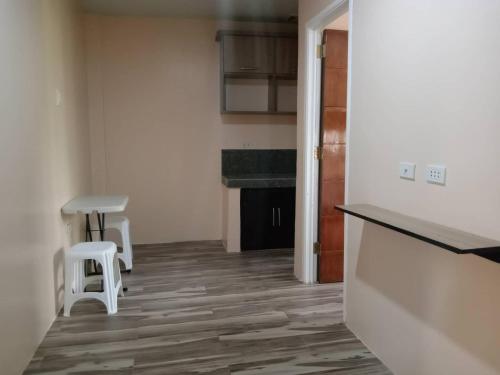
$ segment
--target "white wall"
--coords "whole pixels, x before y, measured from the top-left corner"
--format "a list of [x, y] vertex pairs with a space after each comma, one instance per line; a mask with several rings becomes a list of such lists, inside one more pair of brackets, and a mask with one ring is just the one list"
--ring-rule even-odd
[[[63, 250], [80, 238], [80, 222], [60, 216], [61, 206], [76, 195], [90, 192], [90, 169], [85, 78], [82, 30], [76, 2], [64, 0], [29, 1], [25, 0], [0, 1], [0, 124], [0, 195], [3, 199], [0, 214], [0, 236], [2, 240], [0, 270], [0, 373], [6, 375], [21, 374], [62, 305], [62, 292]], [[55, 107], [55, 88], [63, 94], [61, 106]], [[65, 223], [73, 223], [73, 234], [66, 234]]]
[[[352, 45], [352, 85], [349, 157], [349, 203], [369, 203], [480, 235], [500, 240], [500, 172], [500, 108], [499, 104], [500, 62], [500, 1], [423, 1], [355, 0], [353, 4]], [[473, 255], [460, 256], [382, 228], [350, 218], [347, 235], [347, 325], [397, 374], [500, 374], [500, 265]], [[448, 167], [447, 185], [443, 187], [424, 182], [425, 164], [442, 163]], [[398, 179], [398, 164], [401, 160], [417, 162], [417, 178], [415, 182]]]
[[219, 112], [219, 44], [214, 41], [217, 28], [254, 28], [253, 24], [220, 24], [208, 19], [195, 19], [131, 17], [112, 17], [89, 15], [86, 19], [87, 51], [89, 63], [89, 90], [93, 188], [96, 193], [122, 193], [130, 196], [127, 214], [132, 220], [134, 243], [156, 243], [191, 240], [222, 239], [222, 192], [220, 164], [221, 148], [296, 148], [296, 119], [292, 116], [221, 116]]

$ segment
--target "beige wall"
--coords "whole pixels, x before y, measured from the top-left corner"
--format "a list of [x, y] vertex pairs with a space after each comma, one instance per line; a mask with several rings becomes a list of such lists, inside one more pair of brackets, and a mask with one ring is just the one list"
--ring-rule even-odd
[[[352, 4], [352, 84], [348, 182], [349, 203], [369, 203], [488, 237], [499, 239], [498, 224], [500, 220], [499, 175], [500, 149], [497, 144], [500, 137], [498, 95], [500, 57], [498, 40], [500, 4], [486, 0], [476, 2], [456, 1], [433, 2], [356, 0]], [[351, 218], [348, 222], [346, 242], [346, 318], [348, 326], [397, 374], [500, 374], [500, 322], [499, 265], [473, 255], [460, 256], [360, 220]], [[300, 0], [300, 47], [303, 47], [304, 24], [332, 1]], [[447, 186], [426, 184], [424, 177], [425, 164], [442, 163], [448, 167]], [[302, 75], [304, 67], [302, 48], [299, 61], [298, 155], [301, 156], [303, 123], [301, 110], [304, 101]], [[417, 162], [417, 178], [415, 182], [401, 180], [398, 175], [399, 161]], [[300, 278], [301, 258], [296, 257], [296, 273]], [[302, 235], [299, 210], [297, 238]], [[303, 174], [303, 164], [299, 162], [298, 176]]]
[[326, 29], [339, 30], [348, 30], [349, 26], [348, 24], [349, 22], [349, 14], [347, 11], [346, 13], [337, 18], [336, 18], [330, 23], [326, 26]]
[[123, 193], [131, 196], [127, 213], [131, 220], [134, 243], [155, 243], [192, 240], [222, 239], [222, 192], [220, 180], [220, 149], [225, 148], [296, 148], [296, 117], [247, 116], [221, 116], [219, 112], [219, 45], [214, 41], [217, 27], [231, 28], [251, 27], [255, 25], [217, 25], [215, 21], [206, 19], [185, 19], [122, 17], [109, 17], [89, 15], [86, 20], [87, 50], [89, 65], [89, 92], [93, 182], [94, 192]]
[[[500, 147], [500, 112], [498, 86], [500, 81], [499, 2], [486, 0], [472, 2], [463, 0], [434, 2], [355, 0], [353, 9], [352, 42], [352, 95], [349, 155], [349, 201], [370, 203], [484, 236], [500, 240]], [[398, 374], [500, 374], [500, 265], [472, 255], [460, 256], [390, 231], [351, 218], [347, 238], [347, 322], [350, 328]], [[442, 163], [448, 167], [447, 186], [426, 184], [424, 177], [425, 164]], [[415, 182], [398, 179], [399, 161], [417, 162], [417, 178]]]
[[[0, 82], [0, 195], [3, 199], [0, 214], [0, 236], [2, 240], [0, 270], [0, 372], [5, 375], [21, 374], [62, 304], [63, 249], [79, 239], [80, 222], [61, 217], [60, 207], [73, 196], [90, 191], [90, 173], [86, 111], [85, 78], [82, 30], [75, 2], [64, 0], [47, 0], [41, 1], [11, 0], [0, 2]], [[61, 92], [62, 101], [59, 107], [55, 105], [56, 88]], [[73, 234], [66, 233], [65, 222], [73, 224]]]
[[228, 188], [223, 185], [223, 209], [222, 214], [223, 218], [222, 233], [222, 243], [227, 252], [241, 252], [241, 244], [240, 240], [241, 234], [240, 207], [241, 188]]

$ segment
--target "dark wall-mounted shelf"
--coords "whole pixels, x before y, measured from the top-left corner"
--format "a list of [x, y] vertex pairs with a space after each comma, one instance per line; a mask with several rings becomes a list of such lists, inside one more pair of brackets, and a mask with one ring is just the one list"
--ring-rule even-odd
[[438, 224], [416, 218], [368, 204], [351, 204], [353, 205], [337, 206], [335, 208], [343, 212], [384, 227], [448, 250], [458, 254], [474, 254], [496, 262], [500, 264], [500, 241], [489, 239]]

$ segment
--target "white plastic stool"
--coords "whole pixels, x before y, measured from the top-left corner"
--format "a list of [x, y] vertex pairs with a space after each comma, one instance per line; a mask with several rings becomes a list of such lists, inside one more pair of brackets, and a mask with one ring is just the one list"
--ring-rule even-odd
[[130, 229], [129, 218], [122, 216], [107, 216], [105, 225], [106, 229], [114, 229], [118, 230], [121, 234], [122, 244], [122, 252], [118, 252], [118, 256], [120, 260], [124, 263], [126, 270], [130, 272], [133, 266], [133, 255], [131, 242], [130, 237]]
[[[74, 303], [81, 299], [91, 298], [99, 300], [104, 303], [107, 309], [108, 315], [116, 313], [118, 308], [117, 299], [118, 294], [123, 297], [123, 292], [118, 260], [116, 243], [111, 242], [85, 242], [74, 245], [70, 250], [65, 252], [65, 283], [64, 306], [64, 316], [69, 317], [71, 309]], [[85, 277], [84, 264], [85, 260], [94, 260], [100, 264], [102, 268], [103, 274]], [[92, 282], [103, 280], [103, 292], [85, 292], [85, 287]]]

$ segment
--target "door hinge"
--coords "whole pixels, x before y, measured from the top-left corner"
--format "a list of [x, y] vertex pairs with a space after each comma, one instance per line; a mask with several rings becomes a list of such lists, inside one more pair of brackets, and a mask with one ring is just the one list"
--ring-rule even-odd
[[313, 250], [314, 254], [321, 254], [321, 243], [319, 242], [315, 242], [313, 245]]
[[321, 45], [317, 45], [317, 51], [316, 49], [317, 54], [317, 58], [321, 59], [326, 57], [326, 44], [319, 44]]
[[322, 158], [323, 151], [321, 146], [316, 146], [314, 150], [314, 158], [317, 160], [321, 160]]

